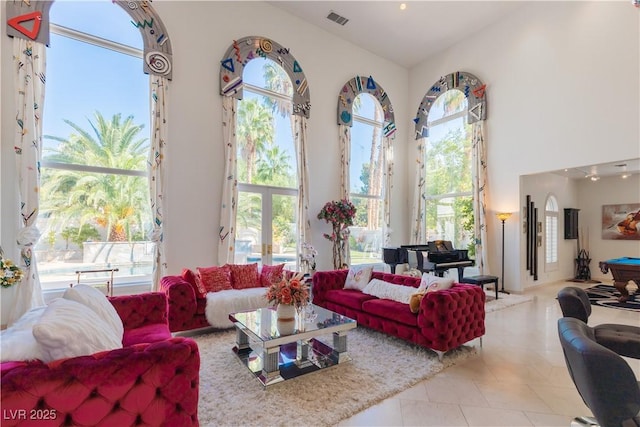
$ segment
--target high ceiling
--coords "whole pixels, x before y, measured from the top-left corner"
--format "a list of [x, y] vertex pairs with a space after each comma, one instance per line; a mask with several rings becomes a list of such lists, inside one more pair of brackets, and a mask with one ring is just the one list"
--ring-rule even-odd
[[[324, 1], [267, 1], [267, 2], [335, 35], [406, 68], [412, 67], [422, 62], [430, 56], [449, 47], [488, 26], [502, 19], [528, 2], [521, 1]], [[331, 11], [349, 20], [344, 26], [327, 19]], [[407, 5], [404, 10], [399, 9], [401, 4]]]

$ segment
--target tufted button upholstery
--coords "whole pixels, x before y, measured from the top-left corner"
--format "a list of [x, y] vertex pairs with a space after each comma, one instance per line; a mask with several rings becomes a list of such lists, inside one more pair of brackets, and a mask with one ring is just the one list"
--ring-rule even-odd
[[120, 349], [102, 352], [87, 356], [58, 360], [46, 364], [39, 361], [2, 363], [0, 375], [3, 415], [2, 426], [132, 426], [137, 425], [160, 426], [198, 426], [197, 413], [200, 359], [197, 344], [189, 338], [171, 338], [168, 331], [166, 297], [162, 292], [109, 298], [125, 325], [125, 342], [129, 333], [138, 330], [135, 340], [139, 344], [127, 345]]
[[[422, 300], [417, 315], [411, 313], [408, 305], [388, 300], [380, 300], [362, 294], [358, 291], [343, 289], [348, 270], [318, 271], [313, 276], [313, 303], [354, 319], [362, 326], [366, 326], [437, 351], [446, 352], [485, 334], [485, 293], [477, 286], [456, 283], [450, 289], [427, 293]], [[404, 286], [418, 287], [421, 279], [415, 277], [378, 272], [374, 272], [371, 277]]]
[[164, 276], [160, 282], [160, 290], [166, 294], [168, 303], [168, 311], [169, 327], [171, 332], [175, 332], [200, 328], [210, 326], [205, 317], [206, 298], [197, 298], [193, 286], [189, 283], [181, 276]]

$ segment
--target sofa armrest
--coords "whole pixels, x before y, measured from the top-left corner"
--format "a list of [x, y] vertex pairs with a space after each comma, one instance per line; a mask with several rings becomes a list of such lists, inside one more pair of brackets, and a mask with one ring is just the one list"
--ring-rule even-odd
[[312, 288], [313, 302], [314, 304], [324, 306], [325, 298], [325, 293], [330, 290], [339, 289], [343, 288], [349, 270], [342, 270], [319, 271], [314, 274], [312, 280]]
[[454, 284], [452, 288], [435, 292], [428, 292], [421, 302], [417, 321], [422, 333], [427, 338], [427, 346], [435, 350], [444, 351], [454, 348], [485, 334], [485, 292], [479, 287], [474, 285]]
[[168, 324], [167, 305], [166, 295], [161, 292], [148, 292], [140, 294], [111, 297], [109, 299], [123, 322], [124, 329], [129, 330], [152, 324]]
[[197, 344], [189, 338], [177, 337], [151, 344], [140, 344], [125, 348], [97, 353], [92, 355], [60, 360], [45, 364], [39, 361], [19, 363], [2, 371], [1, 384], [1, 397], [4, 414], [16, 414], [3, 419], [2, 426], [23, 426], [34, 425], [34, 416], [50, 419], [49, 423], [43, 420], [36, 423], [44, 425], [101, 425], [198, 426], [199, 365], [200, 359]]
[[196, 295], [192, 285], [185, 280], [180, 276], [165, 276], [160, 281], [160, 290], [166, 294], [168, 303], [168, 314], [170, 330], [175, 331], [182, 330], [184, 325], [189, 323], [196, 315], [197, 309], [197, 304]]

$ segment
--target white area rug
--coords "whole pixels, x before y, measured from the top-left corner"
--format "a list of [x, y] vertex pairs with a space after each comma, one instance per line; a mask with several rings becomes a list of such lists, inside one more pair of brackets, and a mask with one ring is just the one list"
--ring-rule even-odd
[[235, 332], [231, 330], [193, 337], [198, 342], [201, 358], [200, 381], [199, 417], [201, 426], [284, 426], [301, 425], [326, 426], [333, 425], [428, 377], [461, 360], [477, 353], [475, 347], [467, 346], [448, 352], [441, 363], [434, 352], [365, 328], [359, 328], [348, 333], [348, 348], [352, 361], [273, 385], [265, 390], [259, 382], [237, 358], [232, 351], [235, 341]]
[[495, 300], [495, 291], [491, 290], [485, 290], [485, 294], [487, 295], [487, 299], [485, 305], [485, 312], [488, 313], [495, 311], [501, 310], [505, 308], [524, 303], [526, 302], [533, 301], [534, 297], [530, 295], [508, 294], [503, 293], [499, 293], [499, 296], [498, 300]]

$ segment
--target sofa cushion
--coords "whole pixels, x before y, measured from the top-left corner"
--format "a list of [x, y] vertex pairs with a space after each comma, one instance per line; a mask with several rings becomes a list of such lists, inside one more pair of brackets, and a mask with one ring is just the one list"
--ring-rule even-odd
[[387, 299], [406, 304], [409, 304], [410, 299], [413, 294], [416, 293], [416, 288], [409, 286], [405, 286], [397, 284], [393, 284], [379, 279], [372, 279], [365, 287], [362, 292], [380, 298]]
[[206, 296], [207, 292], [215, 292], [232, 289], [231, 278], [231, 271], [228, 265], [223, 266], [199, 267], [196, 270], [197, 285], [199, 290], [198, 293]]
[[93, 310], [80, 303], [62, 298], [57, 298], [50, 303], [44, 311], [38, 322], [34, 325], [32, 331], [34, 336], [44, 351], [42, 360], [46, 362], [66, 358], [92, 354], [97, 352], [121, 348], [122, 344], [121, 340], [105, 321], [100, 318]]
[[231, 274], [231, 283], [233, 289], [243, 289], [260, 287], [260, 284], [258, 272], [258, 266], [256, 262], [251, 264], [230, 264]]
[[205, 298], [206, 294], [202, 294], [198, 285], [198, 280], [196, 274], [192, 269], [184, 268], [181, 273], [181, 277], [188, 283], [190, 284], [194, 291], [197, 298]]
[[422, 290], [420, 291], [428, 289], [431, 291], [441, 290], [445, 289], [449, 289], [453, 286], [454, 280], [451, 278], [445, 278], [437, 276], [427, 273], [423, 273], [418, 290]]
[[283, 272], [285, 264], [283, 263], [276, 265], [263, 265], [260, 274], [260, 283], [262, 287], [269, 287], [272, 283], [281, 281], [283, 277]]
[[331, 290], [326, 292], [325, 297], [326, 301], [327, 301], [357, 310], [362, 310], [362, 306], [363, 302], [373, 299], [377, 299], [374, 296], [362, 293], [362, 291], [341, 289]]
[[44, 350], [36, 340], [32, 333], [32, 328], [40, 318], [46, 307], [45, 306], [32, 309], [23, 315], [9, 327], [0, 333], [0, 362], [17, 361], [42, 360], [44, 356]]
[[162, 341], [172, 337], [168, 324], [155, 323], [142, 326], [134, 329], [126, 330], [124, 333], [123, 342], [123, 346], [127, 347], [135, 344], [146, 343], [150, 343]]
[[371, 275], [373, 270], [373, 266], [358, 265], [350, 267], [347, 276], [345, 280], [344, 289], [354, 289], [362, 291], [369, 282], [371, 278]]
[[121, 342], [124, 332], [124, 328], [122, 320], [113, 306], [105, 295], [97, 289], [87, 285], [79, 284], [67, 289], [63, 294], [63, 298], [77, 302], [86, 306], [91, 309], [112, 328], [112, 329]]
[[362, 311], [379, 317], [415, 327], [417, 326], [417, 316], [410, 312], [409, 305], [387, 299], [371, 299], [373, 300], [364, 301], [362, 305]]

